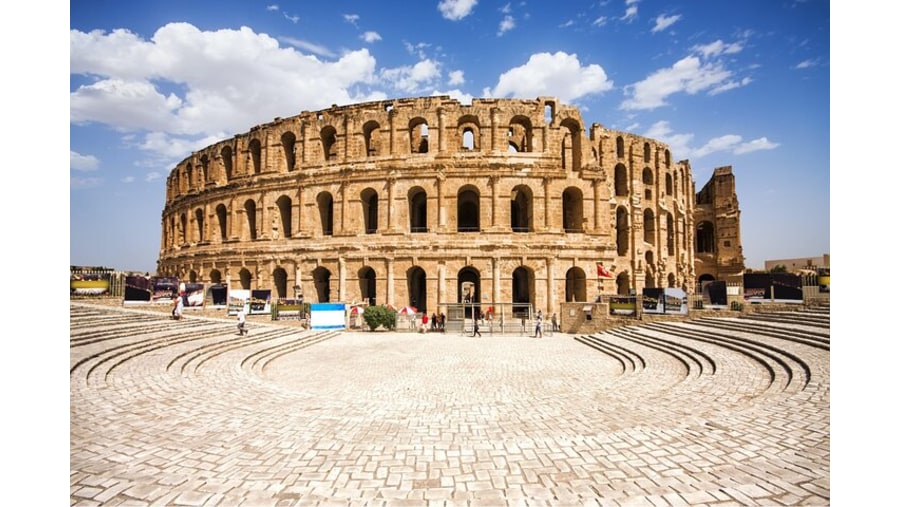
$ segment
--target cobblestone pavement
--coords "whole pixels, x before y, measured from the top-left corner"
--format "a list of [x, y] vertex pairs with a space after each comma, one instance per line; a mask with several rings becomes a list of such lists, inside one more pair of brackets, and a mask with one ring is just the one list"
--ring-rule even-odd
[[70, 505], [280, 506], [285, 505], [599, 505], [624, 506], [731, 505], [828, 505], [830, 501], [830, 331], [799, 319], [725, 330], [682, 322], [665, 327], [635, 326], [622, 332], [578, 338], [560, 333], [544, 338], [309, 331], [260, 320], [251, 322], [249, 336], [238, 336], [234, 319], [192, 316], [176, 322], [157, 312], [73, 302], [70, 306]]

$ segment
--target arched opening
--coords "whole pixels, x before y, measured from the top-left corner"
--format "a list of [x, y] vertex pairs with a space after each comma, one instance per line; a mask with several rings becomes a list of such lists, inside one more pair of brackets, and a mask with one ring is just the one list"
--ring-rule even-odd
[[571, 118], [567, 118], [561, 122], [561, 126], [568, 131], [563, 139], [562, 146], [562, 154], [563, 168], [577, 171], [581, 169], [581, 155], [582, 127], [579, 122]]
[[321, 229], [323, 235], [328, 236], [333, 235], [333, 199], [330, 193], [326, 192], [321, 192], [317, 197], [317, 202], [320, 219]]
[[675, 255], [675, 251], [674, 247], [675, 241], [675, 234], [674, 219], [672, 213], [666, 212], [666, 233], [667, 255], [671, 256]]
[[255, 201], [248, 199], [244, 204], [244, 209], [246, 218], [247, 236], [250, 240], [257, 240], [256, 217], [256, 205]]
[[624, 158], [625, 154], [624, 145], [624, 139], [620, 136], [618, 136], [616, 140], [616, 154], [618, 158]]
[[707, 220], [698, 224], [696, 232], [696, 253], [715, 253], [715, 233], [713, 224]]
[[370, 267], [363, 267], [358, 271], [359, 285], [361, 300], [369, 305], [376, 305], [376, 272]]
[[422, 233], [427, 232], [427, 193], [420, 187], [415, 187], [409, 190], [408, 199], [409, 207], [410, 233]]
[[655, 216], [654, 212], [650, 209], [645, 209], [643, 213], [644, 227], [644, 242], [655, 245], [655, 241], [656, 223]]
[[221, 284], [222, 282], [222, 275], [220, 271], [216, 269], [214, 269], [210, 271], [210, 280], [212, 284]]
[[225, 241], [227, 238], [227, 207], [223, 204], [219, 204], [216, 208], [216, 215], [218, 223], [220, 240]]
[[207, 182], [212, 181], [209, 173], [209, 156], [205, 154], [201, 156], [200, 161], [201, 165], [200, 170], [200, 176], [199, 180], [201, 186], [205, 186]]
[[224, 146], [221, 151], [220, 154], [224, 168], [226, 182], [230, 181], [234, 178], [233, 171], [233, 154], [231, 146]]
[[624, 197], [628, 195], [628, 179], [626, 167], [622, 164], [617, 164], [615, 167], [615, 195]]
[[583, 302], [587, 301], [587, 281], [585, 273], [581, 268], [573, 267], [566, 271], [565, 294], [565, 301], [570, 302]]
[[649, 143], [645, 142], [643, 148], [643, 154], [644, 162], [648, 164], [651, 160], [651, 148]]
[[365, 232], [367, 234], [373, 234], [377, 232], [378, 228], [378, 194], [373, 188], [367, 188], [362, 191], [360, 195]]
[[667, 277], [667, 287], [670, 288], [675, 288], [676, 286], [676, 278], [674, 274], [673, 273], [669, 273]]
[[466, 151], [477, 151], [481, 149], [480, 142], [479, 121], [477, 116], [473, 115], [465, 115], [458, 119], [457, 131], [460, 137], [461, 143], [461, 150]]
[[195, 270], [191, 270], [188, 277], [189, 283], [197, 283], [198, 278], [198, 274]]
[[428, 153], [429, 149], [428, 138], [428, 126], [427, 122], [424, 118], [418, 117], [411, 120], [409, 124], [410, 148], [410, 153]]
[[290, 172], [295, 169], [295, 150], [296, 136], [291, 132], [286, 132], [281, 136], [281, 140], [283, 151], [286, 171]]
[[652, 199], [653, 194], [652, 191], [652, 187], [654, 183], [653, 171], [649, 168], [644, 168], [642, 172], [642, 180], [645, 186], [644, 193], [644, 197], [648, 200]]
[[462, 189], [457, 196], [457, 232], [480, 232], [480, 216], [479, 195], [474, 189]]
[[284, 237], [289, 239], [292, 235], [292, 200], [286, 196], [282, 196], [275, 202], [279, 211], [281, 229]]
[[458, 281], [457, 290], [457, 302], [466, 304], [465, 311], [465, 316], [471, 319], [473, 308], [480, 312], [481, 293], [480, 292], [480, 272], [476, 269], [472, 267], [465, 267], [459, 271], [457, 277]]
[[427, 293], [427, 279], [425, 271], [421, 267], [413, 266], [407, 272], [407, 289], [409, 296], [409, 306], [413, 306], [419, 311], [425, 313], [429, 311], [429, 307]]
[[507, 133], [508, 137], [509, 152], [513, 153], [520, 152], [529, 152], [533, 151], [532, 142], [532, 126], [530, 121], [527, 116], [516, 115], [510, 121], [509, 129]]
[[665, 178], [665, 191], [667, 196], [671, 196], [673, 192], [673, 186], [672, 177], [670, 173], [666, 173]]
[[583, 196], [581, 190], [576, 187], [569, 187], [563, 191], [562, 197], [563, 215], [562, 213], [564, 231], [568, 233], [573, 232], [583, 232], [584, 213], [583, 212]]
[[313, 270], [312, 274], [313, 282], [317, 298], [317, 302], [324, 303], [330, 302], [330, 288], [331, 274], [329, 270], [321, 266], [319, 266]]
[[534, 301], [534, 280], [530, 269], [520, 266], [513, 271], [512, 276], [512, 298], [514, 305], [514, 310], [513, 312], [516, 317], [530, 317], [530, 308]]
[[533, 214], [532, 195], [531, 189], [524, 185], [518, 185], [512, 190], [510, 216], [511, 222], [510, 226], [512, 231], [518, 233], [526, 233], [532, 231]]
[[629, 249], [628, 241], [629, 233], [628, 216], [625, 208], [620, 206], [616, 210], [616, 234], [617, 254], [620, 256], [625, 256]]
[[471, 128], [467, 128], [463, 131], [462, 140], [462, 144], [461, 146], [463, 150], [473, 150], [475, 145], [474, 140], [474, 133]]
[[187, 215], [183, 212], [180, 216], [180, 244], [184, 245], [188, 243], [187, 236], [187, 232], [188, 224]]
[[197, 234], [197, 242], [203, 242], [205, 237], [204, 224], [204, 215], [203, 210], [199, 208], [195, 210], [195, 219]]
[[273, 277], [275, 292], [275, 296], [278, 298], [288, 298], [287, 285], [287, 273], [285, 269], [279, 267], [274, 270], [272, 275]]
[[323, 150], [323, 156], [326, 161], [337, 159], [337, 132], [335, 128], [329, 125], [322, 128], [320, 132], [320, 137]]
[[239, 273], [239, 278], [241, 289], [246, 290], [250, 290], [251, 288], [252, 276], [250, 272], [247, 268], [242, 268]]
[[249, 144], [249, 149], [251, 157], [252, 173], [255, 174], [261, 174], [261, 142], [257, 139], [252, 139]]
[[616, 278], [616, 291], [617, 295], [627, 296], [631, 295], [630, 277], [629, 277], [627, 272], [621, 272]]
[[381, 154], [380, 149], [380, 124], [373, 120], [364, 123], [363, 130], [366, 154], [367, 157], [377, 156]]

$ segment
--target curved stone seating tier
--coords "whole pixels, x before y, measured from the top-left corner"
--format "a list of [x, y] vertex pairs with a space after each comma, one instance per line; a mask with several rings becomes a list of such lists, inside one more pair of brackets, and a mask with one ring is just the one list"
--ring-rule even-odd
[[[481, 505], [828, 505], [830, 501], [829, 345], [820, 336], [798, 337], [796, 328], [774, 322], [765, 323], [766, 336], [741, 328], [729, 331], [700, 321], [631, 326], [589, 336], [557, 334], [540, 339], [504, 336], [474, 338], [457, 333], [324, 332], [253, 317], [248, 335], [238, 336], [235, 319], [191, 315], [176, 322], [167, 313], [72, 302], [70, 308], [70, 505], [426, 505], [431, 503]], [[785, 337], [772, 336], [779, 325], [785, 327]]]

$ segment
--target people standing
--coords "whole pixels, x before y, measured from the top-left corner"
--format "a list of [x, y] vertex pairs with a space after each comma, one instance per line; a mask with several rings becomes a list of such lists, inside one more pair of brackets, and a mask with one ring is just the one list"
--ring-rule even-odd
[[480, 338], [482, 336], [479, 330], [478, 318], [473, 318], [473, 333], [472, 337], [475, 337], [476, 333]]
[[431, 316], [431, 328], [432, 332], [437, 330], [438, 322], [437, 314], [433, 312]]
[[237, 323], [238, 330], [238, 334], [243, 336], [243, 335], [247, 334], [246, 325], [246, 319], [245, 312], [242, 307], [238, 312], [237, 316], [238, 324]]
[[551, 319], [552, 331], [555, 332], [559, 331], [559, 328], [557, 320], [556, 314], [555, 312], [551, 315]]
[[535, 332], [534, 338], [538, 338], [538, 337], [542, 338], [542, 317], [540, 312], [539, 312], [536, 319]]
[[173, 310], [172, 315], [175, 320], [181, 320], [183, 315], [183, 297], [179, 295], [175, 297], [174, 306]]

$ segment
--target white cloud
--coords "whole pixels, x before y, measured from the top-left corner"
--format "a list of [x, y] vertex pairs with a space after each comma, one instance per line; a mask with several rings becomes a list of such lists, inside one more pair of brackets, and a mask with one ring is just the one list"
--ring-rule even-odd
[[438, 5], [438, 9], [444, 18], [453, 21], [457, 21], [469, 15], [477, 4], [477, 0], [441, 0]]
[[432, 93], [432, 96], [441, 96], [445, 95], [457, 100], [463, 105], [470, 105], [474, 97], [474, 96], [463, 92], [457, 89], [455, 89], [448, 91], [437, 91], [437, 90]]
[[74, 170], [83, 171], [96, 171], [99, 167], [99, 159], [92, 155], [83, 155], [71, 150], [70, 151], [70, 168]]
[[286, 19], [294, 24], [298, 23], [300, 19], [300, 17], [295, 15], [293, 16], [286, 14], [288, 13], [283, 13], [283, 14], [285, 18]]
[[797, 64], [794, 68], [797, 69], [805, 69], [820, 66], [820, 58], [815, 59], [807, 59]]
[[297, 48], [323, 57], [332, 58], [336, 57], [336, 54], [324, 46], [300, 39], [289, 37], [279, 37], [280, 41]]
[[279, 6], [276, 4], [271, 4], [266, 7], [266, 10], [271, 11], [277, 11], [279, 10]]
[[448, 73], [449, 80], [447, 84], [453, 86], [463, 84], [465, 83], [464, 72], [461, 70], [455, 70]]
[[717, 40], [709, 44], [703, 45], [699, 45], [692, 47], [692, 51], [699, 54], [701, 56], [707, 58], [728, 54], [735, 54], [739, 52], [743, 49], [743, 45], [740, 43], [727, 43], [727, 44], [720, 40]]
[[601, 16], [594, 20], [592, 23], [593, 26], [601, 27], [607, 24], [608, 18], [605, 16]]
[[643, 80], [625, 87], [625, 93], [628, 98], [620, 105], [621, 109], [629, 110], [642, 109], [652, 109], [667, 105], [666, 99], [670, 96], [677, 93], [686, 93], [691, 95], [704, 91], [714, 94], [749, 83], [748, 77], [738, 81], [731, 80], [733, 72], [725, 68], [724, 64], [718, 61], [703, 63], [698, 56], [688, 56], [677, 62], [670, 67], [658, 70]]
[[502, 36], [506, 32], [513, 29], [516, 26], [514, 18], [512, 16], [506, 15], [501, 21], [498, 28], [497, 37]]
[[366, 31], [359, 37], [367, 43], [371, 43], [382, 40], [382, 37], [377, 32], [373, 31]]
[[414, 66], [406, 66], [383, 70], [381, 76], [384, 82], [405, 93], [412, 93], [420, 91], [432, 85], [440, 78], [441, 74], [438, 64], [434, 61], [429, 59], [418, 61]]
[[160, 28], [150, 40], [144, 40], [127, 31], [119, 30], [107, 34], [97, 31], [86, 33], [75, 30], [70, 31], [70, 73], [95, 79], [70, 93], [70, 121], [75, 124], [97, 122], [124, 131], [159, 131], [171, 135], [190, 136], [242, 132], [251, 126], [294, 111], [312, 110], [336, 104], [351, 104], [359, 86], [375, 82], [375, 60], [366, 49], [348, 52], [335, 61], [327, 62], [289, 47], [280, 47], [276, 40], [264, 34], [257, 34], [245, 27], [238, 30], [201, 31], [188, 23], [173, 23]]
[[681, 18], [681, 15], [677, 15], [669, 16], [661, 15], [656, 18], [654, 27], [650, 31], [654, 33], [665, 30], [676, 22]]
[[624, 15], [620, 19], [629, 23], [637, 17], [638, 11], [637, 2], [638, 4], [639, 0], [626, 0], [626, 10]]
[[597, 64], [582, 66], [578, 59], [577, 55], [558, 52], [554, 54], [546, 53], [533, 54], [527, 63], [504, 72], [500, 77], [497, 84], [492, 90], [485, 89], [487, 95], [497, 97], [507, 97], [534, 98], [538, 96], [554, 96], [565, 102], [570, 102], [587, 95], [601, 93], [612, 89], [613, 83], [608, 80], [604, 70]]
[[124, 183], [132, 183], [137, 180], [136, 179], [134, 176], [127, 176], [121, 180]]
[[769, 150], [777, 148], [780, 144], [771, 142], [765, 137], [744, 143], [741, 135], [731, 134], [723, 135], [711, 139], [699, 148], [691, 148], [689, 145], [694, 138], [694, 134], [673, 132], [668, 122], [660, 120], [644, 133], [645, 136], [660, 140], [668, 144], [675, 160], [690, 159], [698, 159], [713, 153], [722, 152], [727, 152], [735, 155], [739, 155], [761, 150]]
[[75, 190], [94, 188], [99, 186], [104, 182], [103, 178], [95, 177], [86, 178], [80, 177], [70, 177], [70, 189]]
[[343, 17], [345, 21], [357, 27], [357, 23], [360, 18], [360, 16], [356, 14], [344, 14]]

